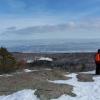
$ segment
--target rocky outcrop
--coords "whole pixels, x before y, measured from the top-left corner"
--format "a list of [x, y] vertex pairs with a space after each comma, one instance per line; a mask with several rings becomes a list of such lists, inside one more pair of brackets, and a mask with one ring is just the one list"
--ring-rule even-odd
[[81, 73], [77, 75], [78, 82], [79, 81], [84, 82], [93, 82], [94, 80], [93, 79], [93, 75], [91, 74], [85, 74]]

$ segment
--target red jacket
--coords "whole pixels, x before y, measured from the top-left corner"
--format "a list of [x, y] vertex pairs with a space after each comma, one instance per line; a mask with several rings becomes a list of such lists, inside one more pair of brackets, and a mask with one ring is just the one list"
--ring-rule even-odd
[[96, 53], [95, 57], [95, 61], [96, 63], [100, 63], [100, 53]]

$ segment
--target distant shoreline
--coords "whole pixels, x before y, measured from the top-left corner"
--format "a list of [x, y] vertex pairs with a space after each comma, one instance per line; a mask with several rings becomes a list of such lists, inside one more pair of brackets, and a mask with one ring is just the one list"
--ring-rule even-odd
[[20, 53], [25, 54], [87, 54], [87, 53], [91, 54], [95, 54], [97, 52], [87, 51], [83, 52], [85, 51], [81, 52], [83, 51], [77, 52], [73, 52], [75, 51], [71, 52], [10, 52], [13, 53], [18, 53], [22, 54]]

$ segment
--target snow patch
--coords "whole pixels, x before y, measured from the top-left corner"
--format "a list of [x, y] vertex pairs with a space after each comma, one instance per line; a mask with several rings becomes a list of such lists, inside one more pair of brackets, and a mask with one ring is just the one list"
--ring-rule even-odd
[[10, 74], [3, 74], [1, 75], [0, 76], [7, 77], [14, 76]]
[[27, 63], [33, 63], [35, 61], [33, 60], [27, 60]]
[[53, 69], [46, 68], [43, 70], [51, 71]]
[[39, 100], [34, 94], [35, 90], [24, 90], [17, 92], [7, 96], [0, 96], [0, 100]]
[[53, 61], [53, 59], [48, 57], [41, 57], [37, 60], [42, 60], [49, 61]]
[[24, 69], [24, 72], [29, 73], [27, 72], [32, 72], [37, 71], [39, 70], [34, 70]]
[[24, 72], [32, 72], [32, 70], [26, 69], [24, 69]]
[[94, 71], [82, 72], [80, 73], [91, 74], [95, 74], [95, 71], [93, 70]]

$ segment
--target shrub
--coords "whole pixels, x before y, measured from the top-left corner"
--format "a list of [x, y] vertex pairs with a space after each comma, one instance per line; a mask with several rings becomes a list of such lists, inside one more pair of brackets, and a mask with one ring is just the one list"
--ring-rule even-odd
[[15, 70], [16, 68], [17, 70], [16, 61], [15, 59], [10, 52], [7, 52], [9, 51], [5, 48], [1, 47], [0, 50], [0, 73], [7, 73]]
[[21, 60], [17, 62], [18, 69], [25, 69], [27, 66], [27, 64], [25, 60]]

